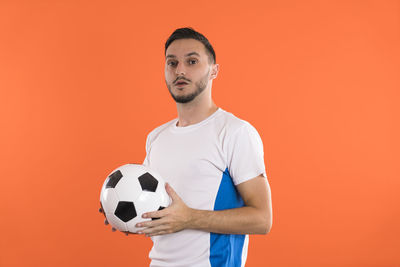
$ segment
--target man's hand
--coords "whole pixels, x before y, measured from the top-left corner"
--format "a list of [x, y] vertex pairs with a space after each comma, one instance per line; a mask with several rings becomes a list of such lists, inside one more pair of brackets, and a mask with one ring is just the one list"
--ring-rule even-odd
[[[97, 210], [105, 216], [105, 214], [102, 207]], [[109, 223], [106, 217], [104, 220], [104, 224], [107, 226]], [[126, 232], [122, 232], [126, 235], [132, 234], [134, 233]], [[113, 227], [111, 228], [112, 232], [115, 232], [116, 230], [117, 229]]]
[[172, 188], [169, 184], [166, 184], [166, 190], [172, 201], [171, 205], [163, 210], [145, 213], [141, 216], [144, 218], [151, 218], [155, 219], [151, 221], [141, 222], [136, 225], [136, 227], [144, 227], [146, 228], [138, 232], [140, 234], [144, 234], [147, 236], [152, 236], [159, 235], [168, 234], [180, 231], [187, 228], [192, 217], [192, 209], [188, 207]]

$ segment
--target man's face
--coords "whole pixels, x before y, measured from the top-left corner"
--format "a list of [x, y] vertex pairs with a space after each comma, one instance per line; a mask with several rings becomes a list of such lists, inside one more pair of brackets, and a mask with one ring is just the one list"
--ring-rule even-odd
[[180, 39], [172, 42], [166, 52], [165, 75], [165, 80], [170, 93], [174, 100], [178, 103], [187, 103], [193, 100], [209, 86], [210, 76], [212, 69], [205, 47], [201, 42], [194, 39]]

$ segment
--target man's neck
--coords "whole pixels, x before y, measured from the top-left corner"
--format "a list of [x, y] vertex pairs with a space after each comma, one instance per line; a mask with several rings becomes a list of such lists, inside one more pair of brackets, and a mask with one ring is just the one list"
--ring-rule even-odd
[[197, 102], [182, 104], [177, 104], [178, 117], [179, 119], [177, 125], [179, 127], [183, 127], [198, 123], [202, 121], [214, 113], [218, 108], [212, 100], [210, 99], [212, 101], [208, 101], [208, 103], [195, 103]]

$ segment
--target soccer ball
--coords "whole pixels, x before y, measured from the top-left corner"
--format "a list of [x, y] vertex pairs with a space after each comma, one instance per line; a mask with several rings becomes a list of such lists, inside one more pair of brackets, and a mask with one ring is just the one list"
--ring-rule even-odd
[[165, 189], [165, 183], [161, 177], [155, 172], [142, 165], [136, 164], [126, 164], [112, 171], [106, 179], [102, 187], [100, 195], [100, 201], [101, 209], [111, 226], [122, 232], [128, 232], [135, 233], [142, 228], [135, 227], [136, 223], [151, 220], [156, 218], [148, 219], [141, 218], [143, 213], [160, 210], [170, 205], [170, 198]]

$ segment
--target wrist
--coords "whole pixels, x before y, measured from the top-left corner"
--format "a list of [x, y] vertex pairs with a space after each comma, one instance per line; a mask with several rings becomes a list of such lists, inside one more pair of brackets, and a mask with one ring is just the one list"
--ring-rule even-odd
[[188, 209], [188, 214], [187, 218], [186, 227], [188, 229], [195, 229], [196, 214], [196, 210], [191, 208]]
[[205, 213], [207, 211], [195, 209], [190, 208], [189, 211], [189, 219], [187, 225], [187, 227], [188, 229], [192, 229], [201, 230], [205, 228], [204, 222], [205, 221], [201, 219], [207, 216]]

